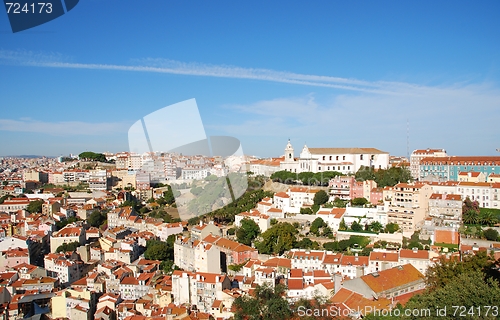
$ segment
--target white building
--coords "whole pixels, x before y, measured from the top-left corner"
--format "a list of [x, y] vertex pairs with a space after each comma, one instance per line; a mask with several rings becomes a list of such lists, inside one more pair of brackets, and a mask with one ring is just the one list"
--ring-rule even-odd
[[241, 222], [245, 219], [249, 219], [254, 221], [259, 227], [262, 233], [266, 231], [270, 228], [270, 223], [271, 219], [270, 216], [266, 215], [267, 214], [262, 214], [257, 210], [253, 210], [250, 212], [243, 212], [235, 216], [235, 226], [239, 228], [240, 226], [241, 228]]
[[325, 251], [317, 250], [311, 250], [293, 249], [290, 251], [291, 259], [291, 269], [301, 269], [307, 272], [313, 270], [320, 270], [324, 268], [322, 266], [326, 253]]
[[84, 263], [82, 261], [78, 260], [68, 257], [63, 253], [59, 254], [50, 253], [45, 256], [44, 261], [44, 266], [47, 272], [47, 275], [50, 277], [58, 278], [62, 286], [68, 285], [79, 279], [83, 276], [84, 267]]
[[220, 258], [221, 254], [219, 248], [213, 244], [202, 241], [179, 237], [176, 240], [174, 244], [174, 261], [175, 265], [184, 270], [196, 272], [221, 273], [221, 260]]
[[389, 165], [389, 153], [373, 148], [309, 148], [305, 144], [298, 159], [294, 158], [294, 150], [289, 140], [285, 150], [285, 159], [280, 165], [280, 169], [296, 173], [307, 172], [311, 172], [315, 173], [329, 171], [337, 171], [346, 174], [357, 172], [361, 166], [368, 167], [372, 167], [378, 169], [386, 169]]
[[202, 180], [209, 175], [209, 168], [202, 166], [197, 166], [191, 165], [183, 168], [182, 167], [181, 174], [181, 179], [186, 180]]
[[195, 273], [175, 270], [172, 276], [172, 293], [175, 305], [187, 304], [196, 305], [196, 309], [202, 312], [209, 312], [215, 300], [224, 300], [224, 295], [223, 290], [227, 289], [231, 289], [231, 283], [227, 275], [223, 275], [216, 273]]

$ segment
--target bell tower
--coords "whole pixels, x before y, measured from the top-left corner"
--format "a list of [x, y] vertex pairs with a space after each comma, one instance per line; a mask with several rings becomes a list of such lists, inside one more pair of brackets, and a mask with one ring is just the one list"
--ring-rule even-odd
[[290, 162], [294, 162], [294, 150], [290, 142], [290, 139], [289, 139], [285, 149], [285, 162], [290, 163]]

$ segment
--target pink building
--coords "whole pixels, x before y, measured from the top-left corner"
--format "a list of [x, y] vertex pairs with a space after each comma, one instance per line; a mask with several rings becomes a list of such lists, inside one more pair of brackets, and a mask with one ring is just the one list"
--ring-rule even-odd
[[28, 249], [17, 248], [13, 248], [3, 252], [0, 256], [0, 272], [3, 272], [9, 268], [16, 266], [23, 263], [29, 264], [30, 262]]
[[355, 182], [355, 178], [352, 176], [337, 176], [329, 181], [330, 196], [333, 198], [337, 197], [343, 200], [349, 200], [351, 196], [351, 189]]
[[353, 199], [358, 198], [362, 198], [364, 197], [364, 193], [363, 182], [358, 181], [354, 181], [352, 187], [351, 185], [350, 194], [350, 198]]
[[383, 188], [372, 188], [370, 192], [370, 203], [374, 205], [377, 205], [382, 203], [383, 201]]

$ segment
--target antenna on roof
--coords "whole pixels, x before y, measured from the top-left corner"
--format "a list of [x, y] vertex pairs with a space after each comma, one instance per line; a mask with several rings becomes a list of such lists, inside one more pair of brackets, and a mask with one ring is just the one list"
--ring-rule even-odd
[[410, 159], [409, 146], [409, 138], [410, 140], [409, 135], [410, 134], [409, 131], [410, 130], [409, 123], [409, 119], [407, 119], [407, 156], [408, 160]]

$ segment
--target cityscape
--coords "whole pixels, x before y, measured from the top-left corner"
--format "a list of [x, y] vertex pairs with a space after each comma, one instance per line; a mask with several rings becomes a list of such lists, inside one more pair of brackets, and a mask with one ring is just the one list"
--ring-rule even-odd
[[[314, 148], [304, 145], [297, 155], [290, 139], [284, 146], [281, 156], [272, 158], [193, 156], [161, 152], [138, 154], [129, 152], [103, 153], [88, 152], [56, 158], [2, 158], [0, 162], [1, 274], [5, 300], [2, 314], [9, 319], [23, 318], [40, 312], [52, 319], [135, 319], [138, 315], [148, 319], [229, 319], [241, 317], [252, 304], [250, 299], [262, 290], [277, 294], [273, 299], [282, 304], [279, 317], [283, 319], [308, 315], [307, 300], [325, 317], [366, 318], [383, 312], [404, 311], [404, 305], [417, 304], [411, 298], [423, 294], [429, 287], [428, 277], [447, 261], [472, 261], [489, 258], [491, 263], [500, 258], [500, 169], [500, 156], [454, 156], [441, 149], [419, 149], [412, 152], [410, 159], [395, 156], [375, 148]], [[176, 202], [194, 202], [213, 190], [212, 181], [243, 171], [248, 179], [248, 188], [241, 198], [225, 200], [205, 214], [182, 219]], [[434, 315], [439, 310], [429, 306], [423, 311]]]
[[500, 319], [500, 54], [500, 2], [491, 0], [474, 3], [447, 0], [431, 2], [254, 1], [250, 2], [160, 1], [23, 0], [4, 2], [6, 14], [0, 13], [0, 320], [291, 320]]

